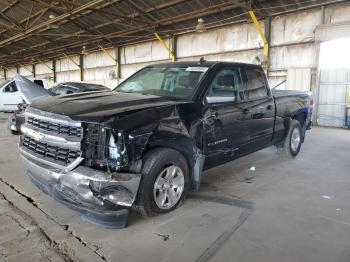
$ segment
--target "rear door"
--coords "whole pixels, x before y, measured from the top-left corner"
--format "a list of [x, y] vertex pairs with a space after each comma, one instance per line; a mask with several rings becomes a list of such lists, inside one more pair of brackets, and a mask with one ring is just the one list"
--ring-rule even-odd
[[275, 105], [273, 100], [272, 95], [268, 87], [264, 72], [261, 68], [254, 66], [245, 66], [242, 71], [242, 75], [244, 86], [245, 98], [250, 104], [250, 113], [252, 121], [251, 126], [250, 146], [250, 150], [253, 151], [260, 149], [270, 144], [272, 140], [274, 130], [275, 110]]
[[[250, 105], [244, 101], [244, 94], [242, 91], [242, 80], [239, 68], [231, 66], [222, 68], [218, 71], [209, 87], [206, 96], [206, 109], [204, 114], [205, 124], [205, 136], [206, 166], [211, 167], [230, 160], [239, 155], [240, 151], [249, 144], [250, 136], [250, 126], [251, 124], [249, 110]], [[224, 100], [213, 102], [208, 100], [208, 96], [221, 98]], [[223, 101], [229, 97], [234, 97], [234, 101]]]

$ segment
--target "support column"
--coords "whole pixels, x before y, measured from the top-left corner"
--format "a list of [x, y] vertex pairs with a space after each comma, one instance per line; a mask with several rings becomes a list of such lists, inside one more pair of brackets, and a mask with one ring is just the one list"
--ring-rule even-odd
[[268, 54], [265, 67], [266, 67], [265, 70], [267, 76], [269, 70], [270, 64], [270, 55], [271, 37], [271, 17], [269, 16], [268, 15], [265, 19], [265, 36], [268, 44], [267, 46], [268, 50]]
[[52, 65], [53, 77], [53, 81], [56, 82], [57, 82], [57, 78], [56, 65], [56, 61], [54, 58], [52, 61]]
[[34, 63], [32, 66], [32, 74], [35, 79], [36, 76], [36, 67]]
[[172, 53], [174, 57], [173, 61], [177, 61], [177, 37], [175, 34], [171, 39], [171, 45]]
[[121, 64], [120, 60], [121, 56], [121, 47], [117, 47], [116, 50], [116, 74], [118, 81], [121, 77]]
[[4, 75], [4, 79], [7, 80], [7, 71], [5, 67], [3, 70]]
[[80, 81], [84, 81], [84, 55], [82, 54], [80, 54], [79, 59], [80, 76]]

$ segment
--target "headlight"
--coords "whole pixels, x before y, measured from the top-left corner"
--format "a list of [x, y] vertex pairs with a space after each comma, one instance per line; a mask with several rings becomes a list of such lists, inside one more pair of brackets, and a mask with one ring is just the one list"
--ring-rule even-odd
[[119, 153], [118, 147], [116, 141], [116, 140], [113, 133], [110, 134], [109, 143], [109, 159], [114, 160], [118, 160], [120, 156]]
[[127, 169], [128, 165], [128, 159], [126, 147], [123, 133], [119, 132], [118, 133], [114, 131], [111, 130], [109, 135], [108, 138], [108, 166], [113, 170]]

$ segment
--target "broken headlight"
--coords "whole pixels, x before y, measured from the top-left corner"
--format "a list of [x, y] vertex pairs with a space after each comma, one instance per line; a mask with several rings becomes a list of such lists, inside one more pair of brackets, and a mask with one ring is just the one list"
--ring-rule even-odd
[[113, 171], [124, 170], [126, 170], [128, 166], [128, 158], [124, 134], [121, 132], [117, 132], [113, 130], [110, 130], [108, 137], [107, 135], [108, 142], [107, 140], [108, 150], [108, 157], [107, 161], [109, 169]]

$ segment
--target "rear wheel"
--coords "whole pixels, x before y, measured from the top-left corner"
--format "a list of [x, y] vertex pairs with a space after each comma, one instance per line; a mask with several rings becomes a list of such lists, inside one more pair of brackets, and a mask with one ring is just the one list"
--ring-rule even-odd
[[291, 120], [289, 129], [286, 137], [283, 143], [280, 145], [281, 147], [279, 150], [282, 154], [288, 157], [296, 157], [300, 151], [301, 146], [302, 142], [302, 132], [300, 122], [296, 120]]
[[175, 150], [166, 148], [156, 148], [147, 153], [143, 160], [142, 174], [137, 197], [135, 202], [134, 207], [142, 216], [150, 216], [170, 212], [180, 205], [187, 193], [189, 185], [189, 175], [188, 166], [186, 161], [182, 154]]

